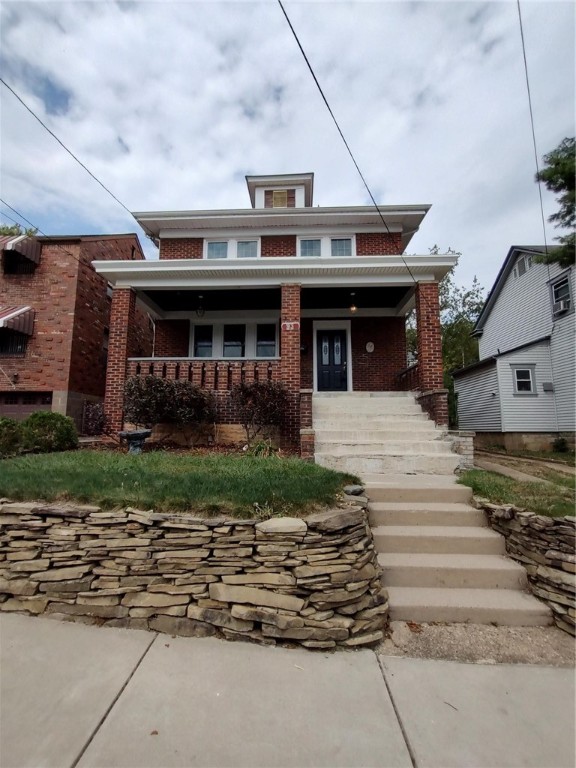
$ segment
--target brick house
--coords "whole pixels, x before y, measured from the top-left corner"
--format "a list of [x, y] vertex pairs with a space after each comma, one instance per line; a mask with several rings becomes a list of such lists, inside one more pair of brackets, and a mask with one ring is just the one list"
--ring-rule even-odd
[[[49, 410], [71, 416], [80, 428], [84, 403], [88, 401], [102, 401], [105, 391], [106, 363], [110, 324], [111, 290], [105, 278], [94, 271], [92, 262], [143, 260], [144, 256], [136, 234], [120, 235], [66, 236], [56, 238], [13, 236], [0, 238], [0, 415], [20, 419], [37, 410]], [[136, 322], [132, 330], [134, 354], [150, 355], [152, 339], [151, 324], [146, 314], [139, 308]]]
[[[437, 283], [456, 262], [451, 255], [402, 255], [427, 212], [429, 205], [382, 206], [379, 213], [373, 206], [313, 207], [313, 173], [292, 175], [246, 177], [252, 209], [135, 213], [136, 219], [157, 239], [160, 260], [141, 262], [95, 262], [95, 270], [113, 285], [108, 375], [105, 404], [109, 421], [117, 430], [122, 426], [122, 388], [127, 376], [149, 374], [186, 379], [216, 393], [219, 423], [230, 424], [235, 420], [229, 404], [229, 391], [238, 381], [280, 380], [289, 390], [290, 404], [283, 429], [283, 443], [300, 448], [303, 455], [313, 454], [312, 398], [316, 392], [418, 390], [420, 402], [439, 424], [447, 424], [446, 392], [443, 388]], [[151, 357], [135, 354], [131, 318], [138, 300], [156, 320], [155, 346]], [[418, 331], [418, 364], [407, 367], [405, 316], [415, 307]]]

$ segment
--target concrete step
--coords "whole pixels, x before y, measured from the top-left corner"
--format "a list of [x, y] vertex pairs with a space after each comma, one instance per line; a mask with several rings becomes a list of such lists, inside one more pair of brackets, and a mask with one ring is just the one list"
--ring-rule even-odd
[[384, 553], [402, 553], [445, 554], [503, 555], [506, 551], [503, 537], [488, 527], [452, 526], [430, 526], [389, 525], [372, 528], [377, 551]]
[[452, 589], [390, 586], [389, 591], [390, 620], [397, 620], [421, 622], [466, 622], [484, 624], [493, 623], [506, 626], [544, 626], [552, 623], [552, 615], [550, 610], [545, 604], [526, 592], [504, 589]]
[[432, 502], [437, 504], [452, 503], [468, 503], [472, 498], [472, 490], [468, 487], [457, 483], [454, 475], [432, 475], [424, 473], [411, 475], [395, 473], [365, 472], [360, 474], [366, 490], [366, 494], [372, 502], [399, 503], [425, 503]]
[[400, 398], [409, 399], [415, 401], [415, 394], [411, 391], [355, 391], [346, 393], [338, 392], [315, 392], [313, 396], [313, 401], [317, 402], [321, 400], [346, 401], [357, 399], [373, 399]]
[[339, 413], [323, 414], [313, 413], [313, 429], [352, 429], [356, 430], [373, 429], [404, 429], [412, 424], [414, 429], [421, 429], [423, 424], [429, 423], [434, 428], [434, 422], [430, 421], [426, 413], [420, 412], [400, 414], [383, 413], [375, 414], [350, 414], [345, 408]]
[[388, 455], [381, 451], [377, 452], [355, 455], [335, 455], [331, 452], [315, 452], [315, 462], [322, 466], [344, 472], [362, 475], [369, 473], [415, 473], [445, 475], [453, 475], [459, 464], [459, 457], [455, 454], [448, 453], [444, 454], [424, 453], [409, 455]]
[[[376, 502], [370, 501], [369, 510], [370, 523], [374, 528], [382, 526], [437, 526], [484, 527], [488, 525], [485, 513], [465, 503], [411, 502]], [[463, 486], [455, 486], [459, 488]]]
[[380, 553], [377, 558], [384, 571], [382, 581], [386, 587], [449, 588], [470, 589], [525, 589], [527, 585], [527, 577], [524, 568], [506, 557], [498, 555], [453, 554]]
[[450, 444], [440, 439], [423, 440], [371, 441], [364, 440], [356, 442], [348, 440], [343, 442], [335, 441], [326, 441], [324, 434], [320, 432], [315, 434], [315, 452], [320, 453], [329, 453], [335, 456], [358, 455], [375, 457], [392, 455], [396, 456], [407, 457], [415, 454], [420, 455], [436, 454], [453, 455], [450, 449]]
[[364, 430], [358, 429], [356, 424], [351, 430], [341, 429], [326, 429], [314, 426], [316, 442], [321, 441], [327, 443], [345, 444], [362, 442], [369, 443], [383, 443], [399, 441], [408, 439], [416, 441], [442, 440], [446, 435], [445, 431], [435, 428], [432, 422], [409, 422], [404, 427], [399, 425], [395, 428], [368, 428]]
[[313, 400], [312, 407], [313, 415], [324, 415], [337, 414], [340, 412], [345, 411], [350, 414], [378, 415], [391, 414], [402, 414], [423, 413], [421, 406], [413, 401], [407, 399], [393, 398], [391, 399], [379, 399], [337, 400], [331, 401], [329, 400], [317, 402]]

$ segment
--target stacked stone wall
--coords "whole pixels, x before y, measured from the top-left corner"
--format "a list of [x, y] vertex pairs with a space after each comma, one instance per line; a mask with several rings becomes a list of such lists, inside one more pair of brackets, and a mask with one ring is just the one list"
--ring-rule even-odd
[[483, 500], [477, 500], [478, 505], [487, 512], [491, 526], [505, 537], [507, 551], [510, 556], [524, 565], [528, 574], [531, 591], [550, 606], [557, 626], [575, 636], [576, 621], [576, 558], [575, 554], [576, 530], [576, 517], [570, 516], [554, 518], [539, 515], [519, 509], [513, 506], [499, 506]]
[[272, 644], [279, 642], [298, 643], [310, 648], [368, 645], [382, 640], [388, 606], [363, 498], [352, 497], [331, 511], [316, 513], [305, 519], [275, 518], [266, 521], [198, 518], [183, 514], [162, 514], [135, 510], [105, 511], [93, 506], [1, 502], [0, 507], [0, 610], [52, 615], [62, 619], [158, 631], [187, 636], [219, 636], [231, 639], [246, 639]]

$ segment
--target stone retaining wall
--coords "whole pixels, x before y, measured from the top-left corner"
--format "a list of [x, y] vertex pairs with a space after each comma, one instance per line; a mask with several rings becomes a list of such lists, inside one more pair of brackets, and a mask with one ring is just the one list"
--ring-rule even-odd
[[0, 610], [54, 615], [63, 619], [158, 631], [187, 636], [219, 635], [231, 639], [249, 639], [270, 644], [285, 641], [315, 648], [370, 645], [382, 639], [389, 609], [363, 499], [349, 496], [338, 508], [301, 518], [274, 518], [265, 521], [197, 518], [183, 514], [159, 514], [135, 510], [105, 511], [93, 506], [65, 506], [36, 503], [0, 503]]
[[487, 512], [491, 526], [505, 537], [507, 550], [510, 556], [524, 565], [527, 570], [531, 591], [549, 605], [553, 612], [554, 620], [558, 627], [575, 636], [576, 612], [576, 560], [575, 551], [576, 517], [551, 518], [525, 511], [512, 506], [499, 506], [477, 498], [478, 505]]

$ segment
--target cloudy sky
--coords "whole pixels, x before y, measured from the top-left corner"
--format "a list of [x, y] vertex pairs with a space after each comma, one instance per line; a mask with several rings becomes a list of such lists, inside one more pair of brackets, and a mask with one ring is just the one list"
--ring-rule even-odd
[[[369, 198], [330, 118], [276, 1], [146, 2], [25, 2], [0, 0], [2, 78], [115, 195], [132, 211], [250, 207], [244, 174], [315, 172], [315, 205], [368, 205]], [[543, 237], [516, 0], [498, 2], [366, 1], [292, 2], [284, 4], [334, 112], [377, 201], [385, 205], [431, 203], [432, 208], [407, 251], [426, 254], [433, 244], [463, 252], [455, 278], [467, 286], [475, 275], [489, 289], [511, 244], [542, 243]], [[1, 83], [1, 198], [49, 235], [138, 231], [150, 258], [158, 254], [131, 217], [70, 157]], [[575, 3], [521, 0], [538, 150], [540, 157], [574, 132]], [[545, 216], [555, 211], [554, 197], [544, 189]], [[0, 204], [0, 221], [7, 223], [14, 213]], [[558, 233], [548, 224], [548, 241]]]

